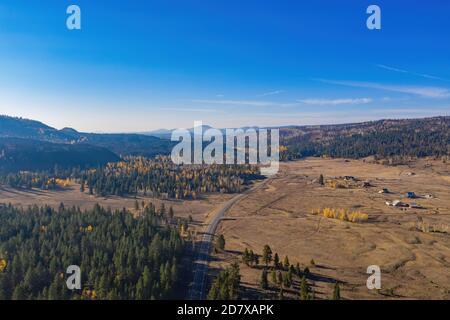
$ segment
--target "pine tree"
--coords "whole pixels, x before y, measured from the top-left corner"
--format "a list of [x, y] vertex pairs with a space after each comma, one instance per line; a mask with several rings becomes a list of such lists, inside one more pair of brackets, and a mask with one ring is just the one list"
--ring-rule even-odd
[[305, 276], [308, 276], [310, 273], [310, 269], [307, 267], [306, 266], [303, 272]]
[[292, 265], [290, 265], [289, 268], [289, 272], [291, 275], [291, 276], [297, 273], [296, 272], [296, 271], [294, 266]]
[[289, 271], [287, 273], [287, 277], [289, 285], [289, 288], [292, 284], [293, 280], [293, 275], [294, 271], [293, 271], [293, 267], [291, 266], [292, 268], [289, 268]]
[[48, 300], [56, 300], [60, 299], [59, 286], [58, 276], [55, 276], [55, 277], [49, 288], [48, 293]]
[[251, 254], [251, 259], [252, 263], [254, 266], [258, 266], [259, 264], [259, 258], [258, 254], [255, 254], [251, 249], [250, 256]]
[[283, 274], [279, 271], [277, 275], [277, 281], [279, 286], [282, 286], [283, 284]]
[[322, 185], [324, 185], [324, 177], [321, 173], [319, 179], [319, 184]]
[[217, 239], [216, 242], [216, 249], [221, 251], [225, 250], [225, 239], [222, 233]]
[[307, 283], [306, 277], [302, 277], [300, 287], [300, 300], [310, 300], [310, 289]]
[[262, 257], [264, 264], [265, 262], [266, 268], [268, 265], [272, 260], [272, 252], [271, 248], [267, 245], [265, 245], [263, 249], [263, 255]]
[[249, 258], [250, 264], [252, 267], [255, 263], [255, 256], [256, 256], [254, 252], [252, 251], [254, 250], [250, 250], [249, 253]]
[[268, 288], [268, 279], [267, 270], [265, 269], [263, 269], [261, 276], [260, 285], [263, 290], [267, 290]]
[[142, 277], [140, 277], [136, 285], [136, 290], [135, 297], [137, 300], [141, 300], [145, 299], [144, 294], [144, 290]]
[[[174, 216], [174, 211], [172, 207], [170, 207], [169, 210], [169, 219], [172, 220], [173, 220]], [[189, 217], [192, 219], [192, 218], [190, 215]]]
[[284, 273], [283, 276], [283, 285], [285, 288], [289, 288], [291, 286], [291, 282], [288, 274], [286, 273]]
[[12, 284], [11, 279], [9, 274], [5, 272], [5, 273], [0, 272], [0, 300], [7, 300], [11, 298], [12, 290]]
[[275, 253], [274, 260], [274, 268], [278, 269], [280, 264], [280, 260], [278, 255], [279, 254]]
[[214, 280], [210, 290], [207, 297], [210, 300], [236, 300], [238, 297], [238, 291], [241, 277], [239, 273], [239, 266], [237, 263], [233, 263], [231, 266], [224, 270], [219, 273], [218, 277]]
[[244, 253], [242, 257], [242, 262], [248, 266], [249, 266], [250, 258], [249, 250], [246, 248], [245, 247]]
[[289, 268], [290, 264], [288, 256], [285, 256], [284, 261], [284, 266], [287, 270]]
[[301, 270], [300, 265], [301, 264], [297, 263], [295, 269], [295, 271], [296, 275], [300, 277], [301, 275]]
[[283, 300], [284, 298], [284, 290], [282, 286], [281, 286], [279, 291], [278, 298], [279, 300]]
[[187, 221], [185, 219], [182, 224], [183, 230], [183, 234], [185, 231], [186, 233], [189, 228], [189, 225]]
[[165, 204], [163, 203], [162, 202], [160, 209], [160, 217], [163, 218], [165, 216], [166, 212]]
[[271, 280], [273, 284], [277, 284], [277, 275], [275, 270], [272, 270], [271, 273]]
[[140, 203], [136, 200], [135, 199], [134, 207], [136, 211], [138, 211], [140, 207], [139, 204]]
[[27, 293], [24, 287], [20, 284], [15, 287], [15, 288], [12, 295], [12, 300], [23, 300], [27, 299]]
[[334, 286], [333, 294], [332, 299], [333, 300], [339, 300], [341, 299], [340, 292], [340, 287], [338, 282], [336, 282]]

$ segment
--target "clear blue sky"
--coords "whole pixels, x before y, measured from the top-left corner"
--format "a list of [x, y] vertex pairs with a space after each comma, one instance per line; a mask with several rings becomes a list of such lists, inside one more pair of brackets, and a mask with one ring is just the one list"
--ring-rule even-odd
[[[160, 128], [191, 127], [195, 119], [219, 127], [232, 127], [244, 125], [274, 125], [338, 123], [385, 118], [419, 117], [450, 114], [450, 0], [418, 1], [344, 0], [340, 1], [232, 0], [193, 1], [189, 0], [71, 0], [48, 0], [44, 1], [2, 0], [0, 4], [0, 113], [37, 119], [59, 128], [70, 126], [79, 130], [113, 132], [143, 131]], [[366, 8], [371, 4], [378, 4], [382, 10], [382, 31], [371, 31], [366, 28]], [[71, 4], [79, 5], [82, 12], [82, 31], [69, 31], [66, 27], [66, 9]]]

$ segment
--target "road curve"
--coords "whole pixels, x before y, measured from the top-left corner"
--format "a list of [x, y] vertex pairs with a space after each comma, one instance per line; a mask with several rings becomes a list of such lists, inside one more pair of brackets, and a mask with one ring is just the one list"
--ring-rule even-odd
[[219, 223], [229, 209], [235, 204], [253, 192], [261, 188], [269, 182], [270, 178], [267, 178], [262, 182], [229, 200], [221, 205], [210, 213], [211, 219], [209, 223], [204, 228], [202, 237], [200, 244], [197, 248], [197, 257], [194, 266], [194, 271], [193, 283], [189, 291], [188, 296], [189, 300], [202, 300], [206, 299], [206, 293], [205, 295], [207, 281], [208, 267], [210, 256], [210, 252], [214, 235]]

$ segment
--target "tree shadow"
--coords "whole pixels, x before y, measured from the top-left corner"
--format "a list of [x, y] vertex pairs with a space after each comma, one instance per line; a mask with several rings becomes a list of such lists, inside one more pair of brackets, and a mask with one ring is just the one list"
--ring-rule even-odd
[[311, 272], [305, 277], [309, 280], [319, 282], [329, 283], [333, 283], [333, 284], [337, 282], [344, 284], [346, 284], [346, 282], [345, 281], [341, 281], [331, 277], [320, 275], [316, 273], [311, 273]]

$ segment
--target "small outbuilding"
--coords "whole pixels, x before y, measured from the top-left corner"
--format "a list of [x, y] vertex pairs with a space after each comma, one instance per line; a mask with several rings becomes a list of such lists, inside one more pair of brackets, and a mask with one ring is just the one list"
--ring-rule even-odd
[[413, 192], [407, 192], [406, 195], [406, 197], [412, 199], [412, 198], [416, 198], [416, 194]]
[[399, 200], [395, 200], [392, 202], [392, 206], [397, 207], [408, 207], [408, 204], [405, 203]]

